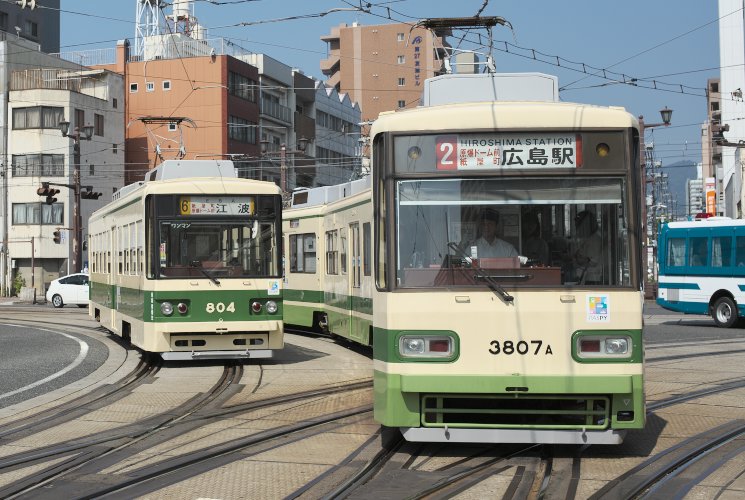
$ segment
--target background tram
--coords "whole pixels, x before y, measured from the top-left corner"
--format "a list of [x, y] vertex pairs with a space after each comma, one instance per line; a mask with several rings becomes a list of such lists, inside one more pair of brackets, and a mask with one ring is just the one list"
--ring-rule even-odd
[[[642, 326], [641, 200], [637, 120], [623, 109], [558, 102], [558, 81], [549, 75], [447, 75], [426, 81], [421, 108], [381, 115], [372, 125], [373, 217], [374, 416], [383, 426], [400, 430], [408, 441], [469, 442], [619, 443], [627, 429], [641, 429], [645, 423]], [[518, 257], [479, 254], [477, 242], [485, 225], [479, 221], [486, 210], [499, 212], [499, 237], [517, 249]], [[494, 101], [494, 96], [510, 97], [511, 101]], [[532, 245], [544, 249], [529, 256]], [[596, 255], [580, 255], [592, 247]]]
[[115, 194], [112, 202], [92, 215], [89, 222], [90, 312], [103, 326], [145, 351], [158, 353], [166, 360], [183, 360], [207, 358], [266, 358], [283, 345], [282, 296], [280, 260], [281, 236], [281, 197], [279, 188], [271, 183], [237, 178], [231, 161], [181, 161], [169, 160], [147, 173], [144, 181], [127, 186]]

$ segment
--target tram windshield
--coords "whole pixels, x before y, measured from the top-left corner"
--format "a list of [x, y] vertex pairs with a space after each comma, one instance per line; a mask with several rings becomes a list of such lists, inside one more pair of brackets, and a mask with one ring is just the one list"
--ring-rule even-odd
[[624, 202], [626, 198], [624, 182], [621, 178], [552, 177], [548, 178], [513, 179], [497, 178], [472, 179], [402, 180], [397, 182], [397, 252], [396, 259], [397, 287], [484, 286], [489, 279], [513, 286], [553, 287], [560, 286], [630, 286], [629, 227]]
[[278, 209], [272, 197], [251, 197], [248, 213], [239, 213], [242, 209], [231, 210], [230, 201], [225, 202], [216, 212], [201, 207], [176, 211], [171, 209], [177, 201], [181, 203], [186, 197], [175, 198], [170, 196], [156, 199], [156, 219], [150, 226], [148, 237], [154, 244], [153, 275], [159, 279], [192, 277], [225, 278], [274, 277], [279, 276], [279, 240], [277, 215]]

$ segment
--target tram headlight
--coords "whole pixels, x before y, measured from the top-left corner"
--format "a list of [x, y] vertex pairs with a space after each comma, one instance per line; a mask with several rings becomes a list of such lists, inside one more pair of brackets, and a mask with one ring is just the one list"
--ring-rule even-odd
[[576, 340], [576, 352], [579, 357], [585, 359], [612, 358], [630, 358], [632, 345], [629, 336], [624, 336], [580, 335]]
[[399, 354], [403, 357], [449, 358], [453, 356], [454, 342], [451, 337], [442, 335], [402, 335], [399, 341]]
[[173, 313], [173, 305], [169, 302], [162, 302], [160, 306], [161, 313], [165, 316], [171, 316]]
[[278, 310], [278, 306], [276, 302], [271, 300], [268, 300], [265, 305], [267, 313], [272, 314], [276, 314]]
[[605, 344], [605, 350], [606, 354], [626, 354], [628, 351], [628, 339], [624, 338], [614, 338], [612, 339], [606, 339]]

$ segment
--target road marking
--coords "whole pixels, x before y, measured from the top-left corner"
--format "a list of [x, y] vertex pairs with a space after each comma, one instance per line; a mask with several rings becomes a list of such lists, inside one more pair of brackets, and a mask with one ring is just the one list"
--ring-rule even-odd
[[[2, 399], [27, 391], [57, 378], [67, 373], [75, 368], [83, 362], [89, 350], [89, 347], [87, 343], [73, 336], [63, 333], [51, 330], [38, 328], [36, 329], [61, 335], [76, 341], [80, 346], [80, 351], [76, 359], [69, 365], [63, 369], [43, 379], [5, 394], [0, 395], [0, 399]], [[29, 328], [27, 325], [22, 325], [4, 324], [8, 326]]]

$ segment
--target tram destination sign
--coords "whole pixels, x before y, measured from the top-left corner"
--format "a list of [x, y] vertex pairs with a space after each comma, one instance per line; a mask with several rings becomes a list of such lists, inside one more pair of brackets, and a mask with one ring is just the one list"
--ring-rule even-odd
[[524, 134], [452, 135], [437, 136], [435, 140], [437, 169], [444, 170], [530, 169], [565, 168], [576, 168], [581, 166], [582, 158], [581, 136], [577, 134], [562, 133], [546, 134], [528, 134]]
[[234, 216], [255, 215], [255, 198], [246, 196], [233, 197], [225, 196], [181, 196], [179, 199], [179, 211], [180, 215], [220, 215]]

